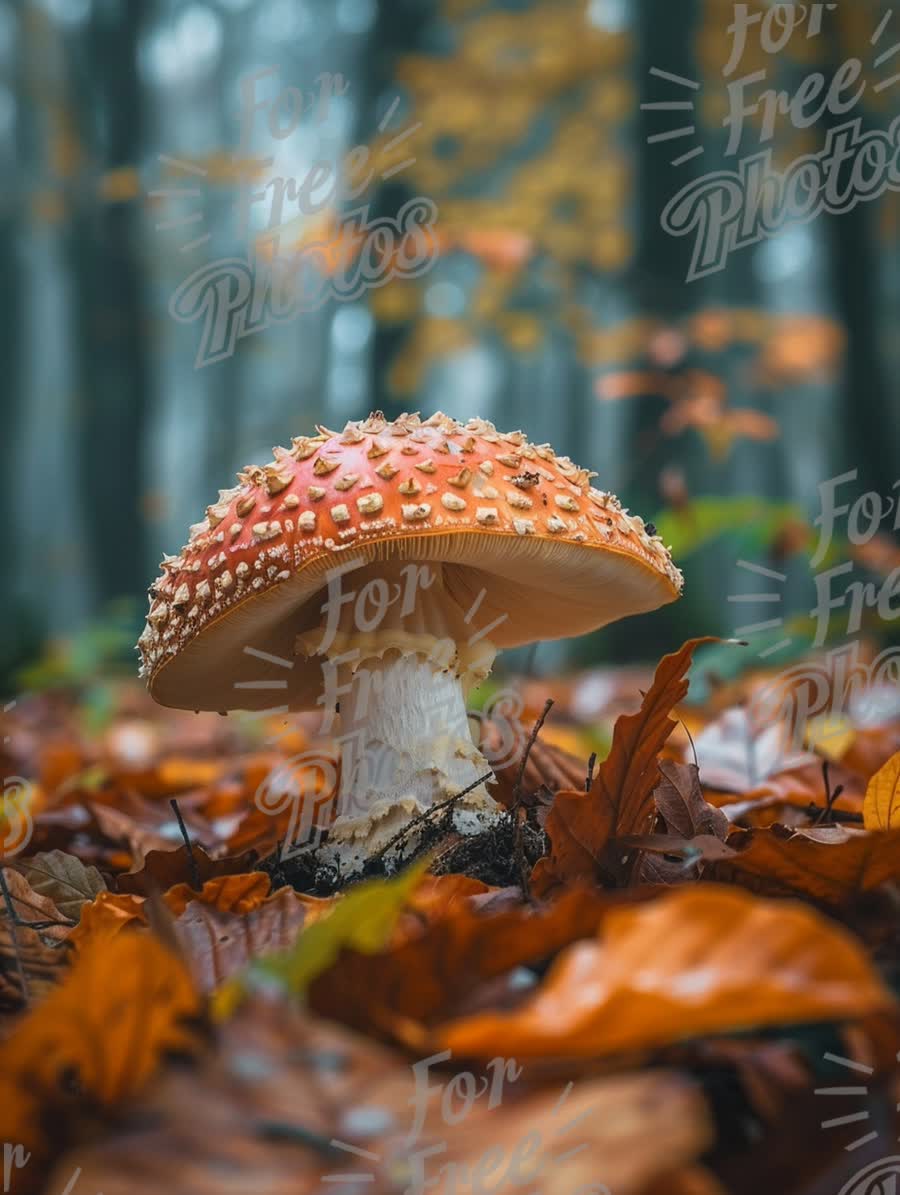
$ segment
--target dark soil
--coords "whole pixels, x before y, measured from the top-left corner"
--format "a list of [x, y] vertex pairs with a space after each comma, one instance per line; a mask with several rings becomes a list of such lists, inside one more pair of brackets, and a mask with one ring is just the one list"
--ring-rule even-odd
[[453, 844], [440, 854], [432, 869], [433, 874], [461, 874], [493, 886], [503, 887], [521, 884], [523, 860], [527, 872], [546, 851], [547, 844], [544, 832], [527, 822], [522, 829], [521, 846], [517, 848], [515, 818], [507, 813], [481, 834], [459, 837], [452, 826], [452, 811], [448, 810], [434, 819], [426, 819], [410, 833], [407, 840], [369, 861], [363, 872], [349, 880], [342, 877], [338, 867], [331, 861], [319, 861], [325, 842], [316, 847], [299, 851], [282, 860], [277, 851], [260, 863], [259, 868], [272, 876], [273, 886], [289, 885], [301, 893], [318, 896], [330, 896], [345, 886], [368, 879], [390, 877], [422, 855], [449, 841]]

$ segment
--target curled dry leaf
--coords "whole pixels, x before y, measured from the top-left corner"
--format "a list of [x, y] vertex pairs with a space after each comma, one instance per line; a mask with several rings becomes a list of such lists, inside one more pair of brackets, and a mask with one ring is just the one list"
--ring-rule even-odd
[[594, 881], [599, 873], [610, 882], [626, 883], [633, 859], [620, 849], [614, 849], [615, 840], [628, 835], [642, 835], [650, 832], [655, 814], [652, 792], [658, 777], [657, 756], [677, 723], [669, 716], [675, 705], [683, 699], [689, 689], [686, 676], [695, 648], [713, 639], [691, 639], [677, 652], [662, 658], [651, 686], [636, 714], [622, 716], [616, 721], [610, 754], [597, 770], [590, 792], [568, 790], [558, 793], [545, 825], [551, 844], [550, 854], [538, 862], [532, 874], [533, 891], [542, 896], [563, 882]]
[[864, 828], [871, 830], [888, 830], [900, 827], [900, 752], [897, 752], [872, 776], [868, 783], [863, 806]]
[[575, 943], [556, 960], [539, 990], [508, 1015], [484, 1014], [446, 1024], [432, 1035], [436, 1048], [447, 1047], [464, 1056], [487, 1057], [499, 1051], [519, 1057], [554, 1056], [583, 1057], [659, 1047], [687, 1037], [760, 1026], [855, 1018], [896, 1005], [858, 943], [847, 933], [801, 905], [766, 901], [746, 893], [713, 884], [676, 889], [651, 903], [608, 911], [598, 940]]

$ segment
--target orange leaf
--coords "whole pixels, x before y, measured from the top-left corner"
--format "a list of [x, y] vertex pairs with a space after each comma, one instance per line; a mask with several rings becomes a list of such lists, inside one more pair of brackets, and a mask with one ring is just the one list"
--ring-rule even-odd
[[849, 900], [900, 876], [900, 827], [892, 831], [865, 833], [848, 831], [838, 825], [793, 831], [780, 825], [770, 827], [736, 832], [729, 837], [727, 845], [735, 851], [733, 857], [714, 863], [704, 871], [704, 876], [720, 881], [737, 883], [765, 893], [803, 895], [827, 905], [841, 906]]
[[678, 652], [665, 656], [657, 668], [654, 680], [637, 714], [620, 716], [615, 725], [610, 753], [598, 770], [589, 793], [571, 789], [558, 793], [545, 825], [551, 844], [550, 854], [536, 864], [531, 880], [535, 893], [542, 896], [558, 884], [578, 880], [594, 881], [600, 871], [612, 882], [625, 883], [631, 862], [621, 864], [622, 853], [609, 850], [615, 839], [628, 835], [643, 835], [651, 831], [655, 810], [652, 793], [658, 779], [657, 756], [677, 723], [669, 716], [674, 706], [684, 698], [689, 687], [685, 676], [696, 648], [715, 639], [705, 638], [689, 640]]
[[[0, 1045], [0, 1139], [21, 1143], [39, 1155], [49, 1153], [54, 1142], [65, 1140], [65, 1114], [83, 1113], [86, 1107], [112, 1109], [133, 1097], [150, 1078], [164, 1052], [182, 1052], [197, 1045], [197, 1034], [184, 1023], [201, 1013], [201, 1002], [182, 963], [155, 938], [147, 934], [123, 933], [111, 939], [101, 939], [88, 944], [61, 985], [19, 1023], [13, 1036]], [[53, 1138], [41, 1136], [40, 1124], [53, 1125]]]
[[900, 827], [900, 752], [896, 752], [869, 780], [863, 806], [863, 819], [865, 828], [871, 830], [887, 830]]
[[145, 898], [137, 895], [102, 892], [93, 901], [82, 906], [79, 924], [69, 935], [69, 939], [77, 949], [81, 950], [99, 940], [108, 940], [116, 935], [126, 926], [138, 922], [142, 925], [146, 924], [143, 906]]
[[247, 913], [260, 905], [269, 894], [271, 886], [270, 877], [262, 871], [222, 876], [205, 881], [199, 893], [186, 883], [177, 883], [164, 896], [165, 903], [176, 917], [183, 913], [190, 901], [200, 901], [222, 912]]
[[683, 1038], [761, 1026], [862, 1017], [872, 1011], [896, 1006], [859, 944], [848, 933], [803, 905], [769, 901], [721, 886], [702, 885], [679, 889], [651, 903], [608, 911], [597, 941], [579, 942], [568, 948], [553, 965], [539, 991], [509, 1014], [485, 1013], [447, 1024], [435, 1036], [436, 1045], [466, 1056], [592, 1056], [665, 1046]]

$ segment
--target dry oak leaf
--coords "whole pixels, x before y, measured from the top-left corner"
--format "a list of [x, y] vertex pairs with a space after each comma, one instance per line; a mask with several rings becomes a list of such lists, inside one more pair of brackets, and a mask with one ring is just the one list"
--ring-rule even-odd
[[76, 856], [57, 849], [16, 861], [15, 866], [27, 879], [33, 890], [51, 899], [66, 919], [77, 921], [82, 907], [106, 890], [106, 885], [99, 871], [94, 866], [87, 866]]
[[677, 723], [670, 716], [672, 709], [685, 697], [689, 685], [685, 675], [697, 646], [717, 640], [707, 637], [687, 641], [679, 651], [663, 658], [638, 713], [621, 716], [615, 723], [610, 754], [598, 769], [590, 791], [566, 790], [558, 793], [544, 825], [551, 844], [550, 854], [537, 862], [532, 875], [532, 889], [540, 897], [558, 885], [580, 880], [594, 882], [599, 874], [618, 886], [628, 881], [633, 856], [612, 848], [616, 839], [629, 835], [644, 835], [650, 832], [656, 812], [652, 794], [658, 778], [658, 754]]
[[[151, 935], [127, 933], [89, 945], [77, 959], [63, 982], [17, 1025], [14, 1035], [0, 1045], [0, 1139], [21, 1143], [43, 1155], [64, 1135], [65, 1117], [92, 1108], [110, 1110], [133, 1097], [153, 1074], [164, 1052], [186, 1052], [197, 1045], [197, 1027], [188, 1023], [201, 1013], [201, 1001], [183, 964]], [[42, 1134], [41, 1126], [53, 1125], [52, 1136]]]
[[677, 889], [653, 902], [607, 912], [598, 940], [574, 943], [556, 960], [540, 988], [509, 1015], [486, 1013], [443, 1025], [432, 1037], [434, 1048], [449, 1047], [459, 1056], [582, 1057], [661, 1047], [686, 1038], [756, 1027], [861, 1017], [872, 1011], [897, 1007], [860, 946], [849, 934], [804, 905], [768, 901], [728, 887], [706, 884]]
[[863, 807], [863, 817], [864, 825], [867, 830], [888, 830], [900, 827], [900, 752], [896, 752], [871, 778], [867, 786]]
[[866, 833], [833, 826], [794, 830], [776, 824], [769, 828], [734, 831], [728, 838], [729, 858], [712, 862], [704, 871], [704, 877], [715, 881], [733, 883], [767, 894], [789, 894], [800, 895], [829, 906], [841, 906], [856, 897], [900, 876], [900, 828], [891, 831]]

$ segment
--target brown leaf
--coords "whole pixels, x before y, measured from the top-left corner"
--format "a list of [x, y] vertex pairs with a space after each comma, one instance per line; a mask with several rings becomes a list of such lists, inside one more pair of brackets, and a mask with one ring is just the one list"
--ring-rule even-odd
[[143, 908], [145, 897], [131, 894], [122, 894], [105, 891], [99, 894], [94, 901], [83, 906], [79, 923], [72, 931], [68, 939], [76, 949], [80, 950], [98, 939], [107, 939], [114, 936], [133, 923], [146, 924]]
[[662, 778], [654, 792], [657, 810], [663, 819], [669, 832], [688, 839], [701, 835], [711, 835], [724, 841], [729, 831], [729, 821], [721, 811], [706, 801], [699, 781], [699, 771], [696, 765], [680, 763], [674, 760], [662, 759], [658, 762]]
[[581, 880], [594, 881], [599, 871], [609, 882], [626, 883], [632, 860], [622, 861], [622, 852], [612, 848], [616, 838], [649, 833], [655, 814], [652, 796], [658, 773], [657, 756], [677, 723], [669, 715], [686, 694], [689, 685], [685, 677], [696, 647], [713, 640], [708, 638], [689, 640], [679, 651], [663, 658], [638, 713], [621, 717], [616, 721], [610, 754], [597, 770], [590, 793], [570, 789], [558, 793], [545, 825], [551, 844], [550, 854], [537, 862], [531, 878], [534, 893], [541, 896], [560, 883]]
[[246, 912], [228, 911], [222, 907], [222, 900], [211, 904], [204, 900], [191, 900], [175, 922], [175, 930], [198, 986], [203, 992], [211, 992], [240, 971], [254, 958], [293, 946], [300, 929], [329, 909], [333, 902], [300, 894], [285, 886]]
[[35, 892], [41, 893], [53, 901], [63, 916], [77, 922], [82, 906], [107, 889], [106, 885], [96, 867], [87, 867], [75, 856], [59, 850], [54, 850], [17, 861], [15, 866], [26, 878]]
[[[71, 926], [51, 898], [34, 891], [25, 876], [8, 865], [3, 871], [15, 915], [19, 920], [40, 925], [39, 934], [46, 941], [61, 941], [67, 937]], [[9, 913], [4, 904], [0, 901], [0, 916], [8, 919]]]
[[835, 826], [796, 830], [777, 825], [769, 828], [735, 831], [729, 836], [728, 846], [734, 852], [731, 857], [714, 863], [704, 871], [705, 877], [723, 882], [733, 882], [765, 893], [802, 895], [827, 905], [842, 906], [852, 899], [900, 876], [900, 830], [864, 833]]
[[[147, 896], [152, 892], [166, 891], [179, 883], [190, 879], [191, 871], [186, 847], [182, 845], [175, 850], [149, 851], [139, 869], [120, 875], [116, 879], [117, 891]], [[214, 860], [201, 846], [193, 845], [193, 854], [201, 882], [220, 876], [240, 873], [251, 869], [258, 858], [255, 852], [251, 851], [243, 855]]]
[[846, 932], [806, 907], [764, 900], [742, 891], [715, 885], [694, 885], [674, 890], [651, 903], [608, 911], [597, 940], [574, 943], [556, 960], [540, 988], [509, 1014], [486, 1013], [444, 1025], [432, 1035], [435, 1048], [447, 1047], [464, 1056], [491, 1057], [499, 1051], [519, 1057], [588, 1057], [659, 1047], [684, 1038], [744, 1028], [850, 1018], [897, 1006], [858, 942]]
[[[101, 832], [112, 841], [125, 843], [137, 861], [143, 862], [151, 851], [173, 851], [183, 844], [183, 838], [176, 818], [169, 805], [148, 801], [133, 793], [126, 793], [120, 798], [115, 806], [91, 802], [88, 807]], [[193, 843], [200, 843], [209, 849], [215, 844], [215, 833], [204, 819], [182, 805], [181, 812]]]
[[[586, 763], [555, 744], [544, 742], [539, 735], [529, 753], [522, 779], [522, 791], [531, 795], [544, 787], [554, 794], [562, 789], [583, 787], [587, 770]], [[491, 796], [509, 809], [515, 804], [514, 787], [518, 776], [521, 754], [527, 743], [527, 735], [522, 735], [515, 751], [506, 753], [512, 759], [495, 769], [496, 787], [491, 786]], [[494, 722], [487, 720], [481, 726], [481, 749], [489, 759], [500, 753], [500, 739], [502, 732]]]

